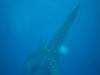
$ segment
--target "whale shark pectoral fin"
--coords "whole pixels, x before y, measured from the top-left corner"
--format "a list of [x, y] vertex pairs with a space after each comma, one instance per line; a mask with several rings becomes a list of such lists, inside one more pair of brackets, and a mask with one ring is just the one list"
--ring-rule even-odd
[[24, 67], [25, 71], [23, 72], [27, 74], [24, 75], [32, 75], [32, 73], [35, 73], [40, 70], [38, 69], [42, 66], [40, 66], [43, 61], [45, 60], [46, 56], [46, 55], [43, 49], [42, 42], [42, 38], [40, 38], [40, 42], [36, 49], [37, 51], [38, 52], [34, 53], [29, 57], [25, 60], [24, 65], [25, 69]]
[[27, 73], [24, 75], [33, 75], [37, 74], [38, 71], [40, 74], [41, 64], [42, 66], [41, 62], [42, 64], [45, 60], [45, 55], [44, 54], [40, 54], [39, 52], [39, 54], [33, 57], [30, 57], [25, 63], [24, 73]]
[[39, 70], [40, 69], [40, 65], [36, 65], [33, 67], [34, 66], [29, 66], [26, 68], [24, 68], [24, 72], [23, 75], [32, 75], [36, 74]]

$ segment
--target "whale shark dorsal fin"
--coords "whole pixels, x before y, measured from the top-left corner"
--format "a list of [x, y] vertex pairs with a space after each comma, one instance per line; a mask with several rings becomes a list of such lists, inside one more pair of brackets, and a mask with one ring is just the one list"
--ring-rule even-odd
[[64, 23], [60, 28], [54, 35], [51, 39], [49, 43], [48, 44], [48, 49], [51, 49], [52, 51], [52, 48], [56, 48], [60, 46], [61, 46], [61, 45], [63, 42], [67, 34], [69, 29], [71, 26], [71, 25], [74, 21], [79, 10], [80, 5], [77, 5], [75, 9], [74, 7], [74, 9], [70, 15], [68, 16], [67, 21], [66, 19]]
[[41, 36], [40, 35], [39, 45], [38, 43], [37, 49], [40, 50], [43, 48], [43, 40]]
[[37, 50], [31, 54], [25, 61], [29, 61], [30, 59], [34, 59], [33, 60], [38, 56], [40, 56], [44, 54], [43, 49], [43, 40], [41, 36], [38, 44], [36, 48], [32, 50]]
[[37, 56], [38, 54], [42, 55], [40, 54], [44, 55], [45, 54], [44, 49], [44, 47], [43, 38], [40, 36], [39, 42], [36, 48], [37, 52], [36, 51]]

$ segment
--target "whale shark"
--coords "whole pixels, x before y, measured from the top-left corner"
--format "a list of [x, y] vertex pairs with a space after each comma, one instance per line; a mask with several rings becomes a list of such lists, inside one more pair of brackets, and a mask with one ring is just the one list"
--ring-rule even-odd
[[40, 42], [36, 49], [38, 52], [34, 53], [29, 57], [26, 59], [24, 65], [25, 63], [23, 75], [62, 75], [60, 74], [59, 63], [59, 53], [58, 49], [63, 43], [67, 35], [69, 30], [75, 19], [79, 10], [80, 6], [81, 5], [77, 5], [72, 12], [68, 17], [67, 20], [65, 20], [64, 24], [58, 29], [50, 40], [47, 45], [43, 45], [42, 43], [42, 39], [40, 39]]

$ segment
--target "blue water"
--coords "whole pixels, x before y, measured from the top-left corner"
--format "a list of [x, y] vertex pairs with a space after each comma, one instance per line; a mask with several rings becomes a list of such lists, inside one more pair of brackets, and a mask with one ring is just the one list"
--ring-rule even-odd
[[[43, 39], [43, 44], [47, 44], [49, 40], [60, 26], [62, 25], [64, 21], [68, 16], [73, 9], [79, 2], [79, 0], [1, 0], [0, 3], [0, 75], [21, 75], [22, 69], [23, 71], [23, 66], [24, 60], [34, 52], [36, 52], [35, 48], [36, 48], [39, 42], [41, 36]], [[100, 32], [100, 21], [99, 23], [100, 17], [100, 4], [99, 6], [100, 1], [98, 0], [80, 0], [80, 9], [78, 14], [74, 23], [71, 27], [64, 43], [64, 47], [68, 48], [68, 53], [64, 54], [65, 55], [61, 54], [60, 64], [61, 68], [61, 75], [100, 75]]]

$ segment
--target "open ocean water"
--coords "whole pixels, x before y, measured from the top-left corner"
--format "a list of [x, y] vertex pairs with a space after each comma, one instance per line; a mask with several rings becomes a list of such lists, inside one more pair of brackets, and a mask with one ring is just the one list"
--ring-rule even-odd
[[63, 45], [62, 45], [60, 53], [60, 62], [59, 66], [60, 66], [61, 75], [100, 75], [100, 1], [98, 0], [0, 0], [0, 75], [22, 75], [24, 64], [25, 59], [31, 55], [31, 54], [36, 52], [36, 48], [40, 41], [41, 36], [43, 41], [42, 43], [46, 45], [57, 30], [63, 23], [76, 6], [78, 4], [80, 4], [80, 8], [76, 18], [74, 22], [71, 26], [68, 33]]

